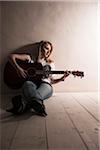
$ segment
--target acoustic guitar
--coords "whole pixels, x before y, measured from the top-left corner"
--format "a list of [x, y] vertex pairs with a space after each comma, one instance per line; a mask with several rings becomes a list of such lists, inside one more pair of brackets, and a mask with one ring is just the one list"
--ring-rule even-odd
[[[51, 70], [51, 69], [49, 65], [47, 65], [43, 67], [41, 63], [36, 63], [38, 62], [33, 63], [23, 62], [25, 61], [20, 61], [18, 60], [17, 62], [20, 66], [21, 67], [26, 70], [27, 70], [27, 76], [26, 78], [20, 77], [19, 76], [15, 68], [8, 62], [6, 64], [4, 70], [4, 81], [6, 85], [13, 89], [17, 89], [21, 88], [21, 87], [25, 81], [29, 80], [35, 82], [33, 83], [37, 83], [42, 82], [40, 81], [44, 78], [49, 78], [47, 77], [51, 74], [63, 74], [67, 72], [63, 71], [55, 71]], [[84, 72], [80, 71], [66, 71], [70, 74], [74, 75], [75, 78], [77, 76], [82, 78], [83, 76], [84, 78]]]

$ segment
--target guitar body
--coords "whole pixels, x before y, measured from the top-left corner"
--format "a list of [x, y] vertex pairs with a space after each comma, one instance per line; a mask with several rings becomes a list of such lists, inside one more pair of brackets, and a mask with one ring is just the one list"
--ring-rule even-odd
[[[48, 78], [49, 74], [62, 74], [66, 73], [66, 72], [66, 71], [56, 71], [52, 71], [50, 66], [49, 65], [45, 65], [44, 68], [41, 63], [36, 63], [38, 62], [32, 63], [30, 63], [22, 61], [17, 60], [18, 65], [22, 68], [27, 71], [27, 78], [19, 77], [19, 76], [15, 68], [8, 62], [7, 63], [4, 69], [4, 81], [6, 84], [8, 86], [13, 89], [17, 89], [21, 88], [24, 82], [27, 81], [32, 81], [37, 84], [39, 84], [41, 81], [43, 77]], [[84, 77], [84, 72], [80, 71], [82, 72], [78, 71], [67, 71], [67, 72], [67, 73], [74, 75], [74, 77], [78, 76], [78, 77], [80, 76], [81, 78]]]
[[7, 63], [5, 66], [4, 71], [4, 81], [6, 84], [8, 86], [13, 89], [17, 89], [21, 88], [24, 82], [28, 80], [33, 81], [35, 83], [39, 83], [41, 80], [43, 75], [39, 74], [40, 75], [35, 75], [35, 70], [43, 70], [43, 65], [42, 67], [41, 63], [29, 63], [21, 61], [17, 61], [17, 62], [23, 69], [28, 70], [28, 71], [30, 74], [31, 75], [26, 78], [20, 77], [19, 76], [15, 68], [8, 62]]

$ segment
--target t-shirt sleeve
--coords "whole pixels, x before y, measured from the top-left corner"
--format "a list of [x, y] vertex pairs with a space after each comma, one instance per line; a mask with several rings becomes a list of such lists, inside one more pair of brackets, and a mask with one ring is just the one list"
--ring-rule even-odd
[[55, 70], [55, 64], [53, 63], [50, 64], [51, 70]]
[[[55, 69], [55, 65], [56, 64], [52, 63], [50, 65], [52, 71], [56, 70]], [[57, 75], [54, 74], [50, 75], [51, 77], [55, 78], [55, 76]]]

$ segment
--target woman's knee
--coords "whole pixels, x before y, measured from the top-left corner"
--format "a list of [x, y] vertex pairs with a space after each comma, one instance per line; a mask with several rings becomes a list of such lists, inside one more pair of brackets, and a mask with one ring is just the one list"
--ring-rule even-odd
[[34, 97], [36, 94], [36, 86], [33, 82], [29, 81], [26, 81], [23, 85], [22, 89], [22, 93], [24, 97], [29, 98], [30, 97]]
[[38, 95], [40, 95], [42, 100], [46, 99], [52, 96], [53, 90], [52, 86], [46, 83], [42, 83], [38, 90], [37, 89]]
[[36, 87], [36, 85], [31, 81], [25, 81], [23, 85], [23, 88], [26, 88], [32, 86]]

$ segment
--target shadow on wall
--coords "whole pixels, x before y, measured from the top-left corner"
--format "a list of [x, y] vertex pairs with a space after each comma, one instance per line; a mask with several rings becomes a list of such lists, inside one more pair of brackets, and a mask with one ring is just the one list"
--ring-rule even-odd
[[[9, 104], [9, 100], [11, 101], [12, 96], [16, 95], [17, 94], [21, 91], [20, 90], [19, 88], [18, 90], [12, 89], [5, 84], [4, 81], [4, 70], [5, 66], [8, 61], [8, 57], [5, 59], [4, 59], [1, 65], [1, 108], [4, 109], [6, 109], [4, 108], [8, 105], [6, 104]], [[38, 51], [39, 43], [41, 42], [36, 42], [38, 43], [33, 43], [22, 46], [14, 50], [13, 51], [12, 53], [24, 54], [28, 54], [31, 55], [32, 59], [35, 61], [38, 55]], [[12, 75], [13, 77], [13, 74]]]

